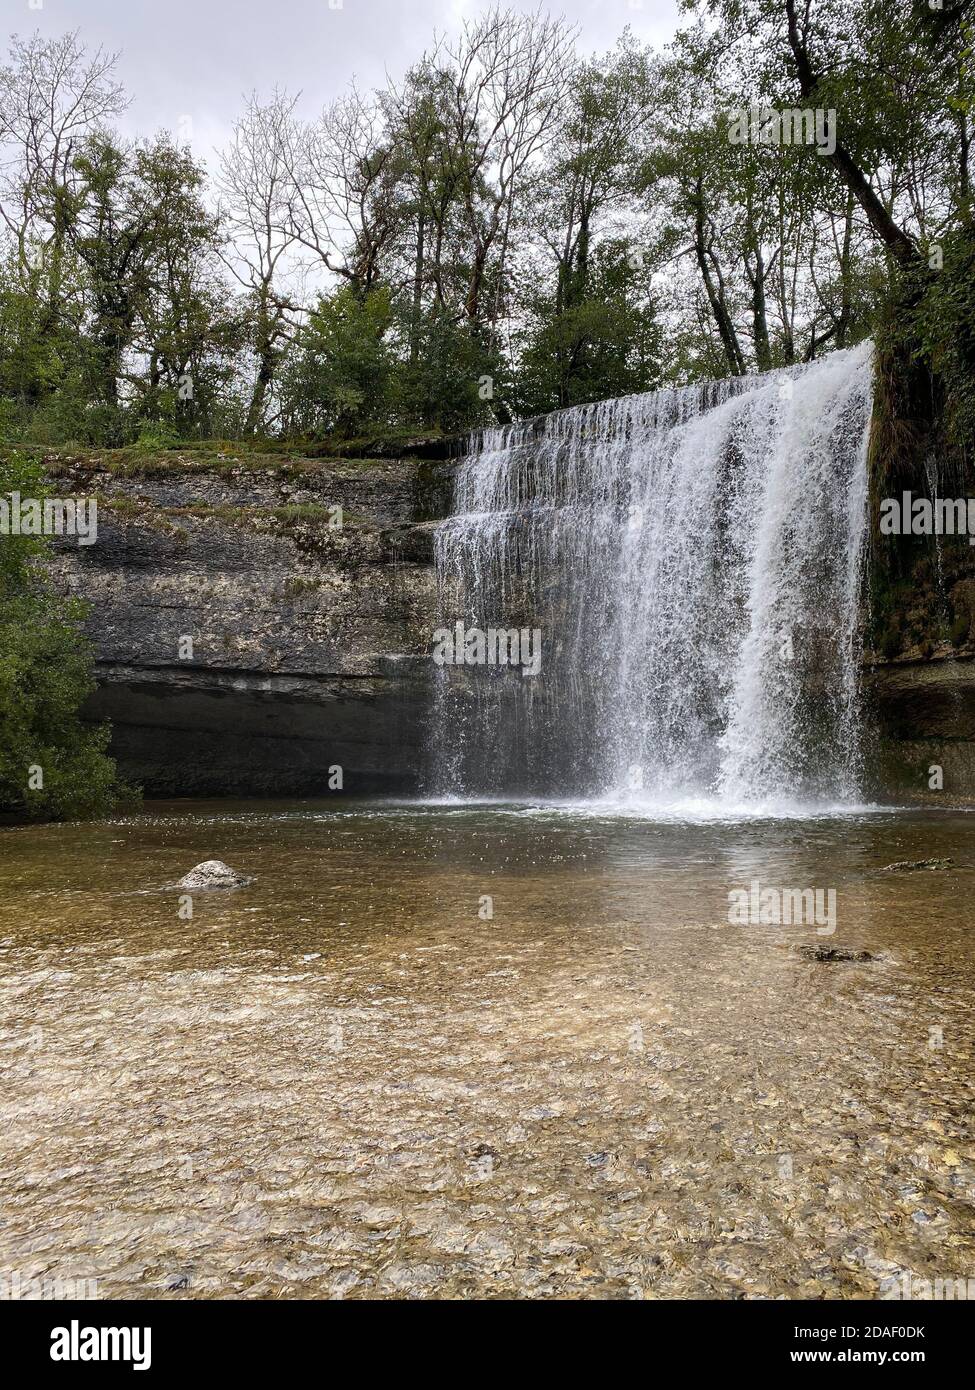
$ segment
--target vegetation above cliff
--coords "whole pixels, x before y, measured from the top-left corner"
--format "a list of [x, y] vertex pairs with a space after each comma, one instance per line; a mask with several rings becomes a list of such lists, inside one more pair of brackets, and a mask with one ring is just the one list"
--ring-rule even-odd
[[[249, 100], [213, 173], [165, 133], [133, 146], [111, 128], [126, 101], [109, 55], [86, 53], [77, 36], [16, 40], [1, 78], [0, 144], [8, 154], [0, 191], [0, 433], [42, 444], [165, 445], [211, 437], [366, 437], [374, 431], [451, 431], [684, 380], [748, 372], [808, 360], [873, 333], [900, 296], [895, 281], [929, 267], [929, 248], [943, 250], [943, 279], [919, 296], [916, 331], [940, 383], [950, 432], [970, 436], [974, 413], [954, 330], [971, 276], [971, 0], [932, 6], [924, 0], [681, 0], [684, 24], [671, 47], [657, 53], [627, 35], [604, 57], [582, 57], [565, 22], [493, 9], [433, 45], [380, 92], [332, 94], [319, 117], [304, 121], [287, 93]], [[734, 113], [751, 109], [816, 117], [801, 137], [732, 139]]]

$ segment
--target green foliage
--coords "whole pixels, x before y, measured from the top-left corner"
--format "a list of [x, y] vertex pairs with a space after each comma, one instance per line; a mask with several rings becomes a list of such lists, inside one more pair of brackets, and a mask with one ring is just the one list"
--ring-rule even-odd
[[[344, 439], [403, 425], [456, 430], [469, 426], [486, 413], [480, 385], [484, 376], [496, 381], [496, 361], [466, 329], [435, 310], [417, 325], [384, 285], [364, 294], [346, 285], [330, 296], [323, 296], [298, 337], [295, 352], [285, 372], [282, 390], [286, 434]], [[404, 344], [411, 327], [414, 333], [412, 356]]]
[[73, 157], [45, 238], [10, 252], [0, 268], [0, 392], [11, 433], [34, 445], [74, 443], [119, 447], [135, 440], [146, 427], [187, 437], [239, 429], [241, 405], [233, 396], [234, 357], [241, 347], [244, 317], [221, 279], [217, 222], [203, 205], [204, 172], [189, 154], [164, 138], [126, 148], [102, 133], [92, 135]]
[[361, 296], [347, 285], [329, 297], [322, 296], [298, 338], [296, 354], [284, 383], [284, 408], [290, 434], [320, 435], [328, 432], [346, 436], [387, 421], [393, 357], [388, 338], [392, 317], [389, 291], [382, 289]]
[[[400, 423], [415, 422], [427, 429], [439, 429], [446, 433], [461, 431], [490, 418], [491, 402], [505, 393], [506, 367], [499, 353], [492, 350], [465, 325], [456, 322], [442, 310], [434, 308], [422, 317], [414, 332], [415, 353], [399, 362], [392, 381], [391, 398], [394, 419]], [[400, 331], [405, 334], [407, 317], [400, 313]]]
[[536, 301], [535, 322], [524, 343], [515, 397], [518, 413], [531, 415], [570, 405], [650, 390], [659, 383], [661, 338], [654, 307], [646, 291], [646, 276], [626, 242], [599, 247], [587, 265], [584, 284], [577, 290], [574, 301], [557, 310], [547, 298]]
[[165, 421], [143, 424], [135, 444], [137, 449], [153, 451], [178, 447], [181, 442], [181, 437], [175, 426]]
[[[81, 818], [105, 814], [127, 793], [117, 782], [114, 762], [104, 754], [109, 740], [109, 729], [86, 726], [79, 717], [79, 707], [94, 687], [92, 648], [80, 631], [85, 605], [75, 600], [65, 601], [52, 590], [43, 569], [45, 539], [0, 534], [0, 811], [38, 819]], [[44, 497], [40, 468], [23, 454], [13, 453], [0, 458], [0, 498], [15, 490], [23, 497]], [[40, 769], [42, 786], [30, 789], [31, 768]]]
[[[166, 135], [128, 145], [110, 127], [124, 101], [107, 62], [89, 67], [78, 36], [13, 43], [1, 119], [10, 153], [0, 191], [0, 432], [33, 445], [157, 446], [212, 437], [345, 437], [397, 429], [459, 431], [480, 423], [693, 379], [793, 365], [859, 341], [901, 310], [903, 288], [891, 277], [923, 268], [922, 247], [944, 241], [949, 265], [911, 307], [912, 343], [940, 384], [951, 437], [967, 450], [973, 435], [971, 327], [972, 111], [972, 3], [933, 8], [923, 0], [679, 0], [684, 26], [661, 54], [641, 45], [627, 29], [609, 54], [581, 59], [563, 23], [490, 6], [452, 44], [439, 43], [380, 93], [346, 92], [310, 124], [295, 118], [295, 97], [252, 98], [211, 189], [203, 165]], [[841, 156], [805, 142], [730, 140], [732, 114], [753, 104], [775, 110], [836, 110]], [[323, 286], [313, 308], [303, 290]]]
[[918, 350], [928, 364], [943, 393], [943, 428], [948, 446], [961, 452], [970, 467], [975, 463], [975, 227], [967, 225], [949, 234], [942, 242], [943, 268], [928, 276], [918, 304], [913, 326], [918, 338]]

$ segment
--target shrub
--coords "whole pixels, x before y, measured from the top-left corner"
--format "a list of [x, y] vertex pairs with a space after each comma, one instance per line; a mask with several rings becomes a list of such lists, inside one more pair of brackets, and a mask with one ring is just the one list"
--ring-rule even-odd
[[[80, 720], [80, 706], [94, 687], [92, 646], [80, 630], [86, 608], [78, 600], [65, 600], [53, 590], [44, 566], [46, 539], [0, 534], [0, 810], [36, 819], [82, 818], [104, 814], [134, 793], [118, 784], [115, 765], [105, 752], [109, 738], [108, 726], [93, 727]], [[0, 459], [0, 497], [16, 490], [23, 497], [41, 498], [44, 494], [40, 467], [22, 453]]]

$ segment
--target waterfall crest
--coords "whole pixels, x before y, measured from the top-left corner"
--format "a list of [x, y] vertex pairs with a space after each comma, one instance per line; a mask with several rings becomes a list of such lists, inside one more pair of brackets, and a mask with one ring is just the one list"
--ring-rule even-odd
[[871, 401], [871, 345], [865, 344], [803, 367], [570, 408], [524, 424], [483, 431], [457, 472], [454, 512], [436, 531], [436, 558], [441, 622], [470, 628], [541, 629], [542, 663], [537, 676], [500, 664], [443, 665], [438, 671], [438, 704], [431, 788], [440, 795], [582, 798], [664, 806], [699, 797], [731, 806], [850, 802], [858, 796], [860, 776], [859, 610], [867, 509], [866, 453]]

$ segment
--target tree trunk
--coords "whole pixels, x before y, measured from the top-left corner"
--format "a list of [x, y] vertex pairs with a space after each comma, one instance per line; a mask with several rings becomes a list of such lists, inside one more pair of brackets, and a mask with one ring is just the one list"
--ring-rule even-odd
[[258, 326], [255, 345], [258, 355], [258, 371], [245, 423], [245, 433], [256, 434], [262, 423], [264, 406], [274, 373], [274, 335], [266, 297], [270, 286], [264, 286], [258, 314]]
[[756, 363], [760, 371], [769, 370], [772, 364], [772, 357], [768, 330], [765, 282], [767, 273], [760, 245], [755, 241], [753, 248], [755, 267], [753, 272], [745, 255], [745, 269], [752, 289], [751, 302]]
[[[828, 156], [848, 189], [858, 201], [875, 233], [898, 263], [905, 268], [918, 263], [920, 259], [918, 248], [912, 240], [894, 220], [849, 152], [837, 141], [834, 153]], [[813, 68], [808, 49], [800, 32], [796, 11], [796, 0], [785, 0], [789, 41], [795, 63], [802, 97], [815, 101], [819, 80]]]
[[736, 331], [727, 310], [722, 287], [715, 287], [707, 261], [708, 250], [705, 238], [705, 222], [700, 181], [699, 179], [695, 204], [695, 254], [728, 364], [732, 375], [745, 375], [745, 365]]
[[421, 183], [418, 205], [416, 245], [413, 286], [410, 344], [410, 363], [414, 366], [419, 356], [420, 344], [420, 328], [424, 271], [425, 243], [425, 230], [426, 218], [425, 214], [426, 194], [425, 185]]

